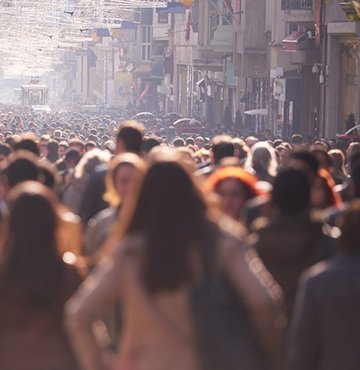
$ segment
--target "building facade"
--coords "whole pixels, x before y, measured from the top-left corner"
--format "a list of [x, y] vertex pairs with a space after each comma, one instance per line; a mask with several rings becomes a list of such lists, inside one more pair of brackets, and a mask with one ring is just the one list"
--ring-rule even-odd
[[[77, 63], [76, 82], [67, 84], [66, 91], [71, 90], [81, 102], [122, 106], [135, 105], [142, 110], [167, 113], [176, 111], [185, 117], [204, 117], [212, 126], [232, 125], [243, 132], [265, 132], [285, 136], [298, 132], [310, 137], [323, 136], [330, 138], [345, 130], [347, 117], [353, 113], [359, 123], [360, 116], [359, 89], [359, 21], [349, 20], [343, 10], [345, 2], [336, 0], [214, 0], [169, 1], [165, 7], [135, 10], [131, 19], [113, 25], [107, 30], [92, 30], [95, 37], [91, 42], [83, 43], [81, 49], [76, 52]], [[67, 71], [73, 75], [73, 64], [68, 62]]]

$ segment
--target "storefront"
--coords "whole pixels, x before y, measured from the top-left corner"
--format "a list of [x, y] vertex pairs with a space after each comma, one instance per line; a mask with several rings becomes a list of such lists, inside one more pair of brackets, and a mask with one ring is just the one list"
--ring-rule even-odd
[[325, 137], [333, 137], [338, 133], [343, 133], [346, 128], [346, 120], [350, 114], [354, 114], [356, 120], [359, 122], [360, 110], [360, 100], [358, 80], [360, 72], [359, 65], [359, 24], [355, 22], [333, 22], [328, 24], [328, 28], [327, 47], [328, 51], [327, 56], [327, 63], [325, 69], [325, 92], [326, 96], [325, 103]]

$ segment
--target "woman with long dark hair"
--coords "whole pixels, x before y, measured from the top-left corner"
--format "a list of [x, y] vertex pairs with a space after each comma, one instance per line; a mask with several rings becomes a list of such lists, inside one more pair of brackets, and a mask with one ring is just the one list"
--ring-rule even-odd
[[75, 267], [65, 264], [57, 248], [56, 228], [58, 224], [56, 196], [43, 185], [37, 182], [25, 182], [13, 189], [9, 195], [10, 214], [4, 225], [6, 240], [1, 256], [0, 278], [0, 368], [15, 370], [76, 370], [78, 367], [69, 344], [62, 324], [63, 320], [63, 306], [66, 301], [73, 293], [80, 283], [81, 279]]
[[215, 222], [200, 192], [187, 171], [179, 162], [174, 154], [166, 152], [164, 157], [158, 152], [136, 193], [132, 197], [133, 204], [127, 204], [127, 221], [120, 234], [121, 242], [114, 250], [112, 255], [105, 259], [83, 285], [67, 306], [67, 325], [82, 368], [98, 370], [106, 368], [103, 355], [96, 342], [91, 329], [93, 323], [103, 317], [111, 308], [116, 300], [121, 299], [123, 328], [117, 355], [110, 368], [120, 370], [198, 370], [202, 368], [201, 354], [196, 344], [195, 321], [192, 296], [193, 288], [219, 271], [225, 276], [251, 313], [250, 316], [262, 341], [261, 345], [272, 358], [276, 358], [281, 330], [277, 328], [281, 292], [264, 271], [261, 263], [242, 247], [240, 240]]

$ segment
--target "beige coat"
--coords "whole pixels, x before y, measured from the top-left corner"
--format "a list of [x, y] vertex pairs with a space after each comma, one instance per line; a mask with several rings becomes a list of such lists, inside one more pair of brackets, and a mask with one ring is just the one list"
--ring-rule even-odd
[[[107, 368], [104, 358], [95, 340], [91, 327], [94, 322], [103, 318], [111, 309], [117, 299], [121, 300], [123, 311], [123, 326], [119, 350], [111, 369], [122, 370], [200, 370], [194, 345], [189, 296], [190, 289], [185, 286], [175, 291], [151, 296], [147, 294], [139, 276], [139, 257], [144, 246], [141, 237], [127, 237], [111, 258], [106, 259], [84, 283], [76, 294], [69, 302], [67, 306], [66, 324], [83, 370], [99, 370]], [[281, 291], [264, 269], [259, 259], [250, 251], [245, 251], [238, 239], [224, 234], [219, 245], [219, 257], [230, 280], [249, 307], [265, 346], [274, 360], [278, 361], [282, 329], [281, 319], [282, 311], [281, 302], [282, 296]]]

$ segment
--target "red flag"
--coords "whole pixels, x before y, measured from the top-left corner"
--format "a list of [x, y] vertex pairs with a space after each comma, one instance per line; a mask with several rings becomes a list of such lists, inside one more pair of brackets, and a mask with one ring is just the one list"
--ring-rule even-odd
[[233, 14], [234, 12], [232, 4], [232, 1], [230, 0], [224, 0], [224, 3], [228, 10]]

